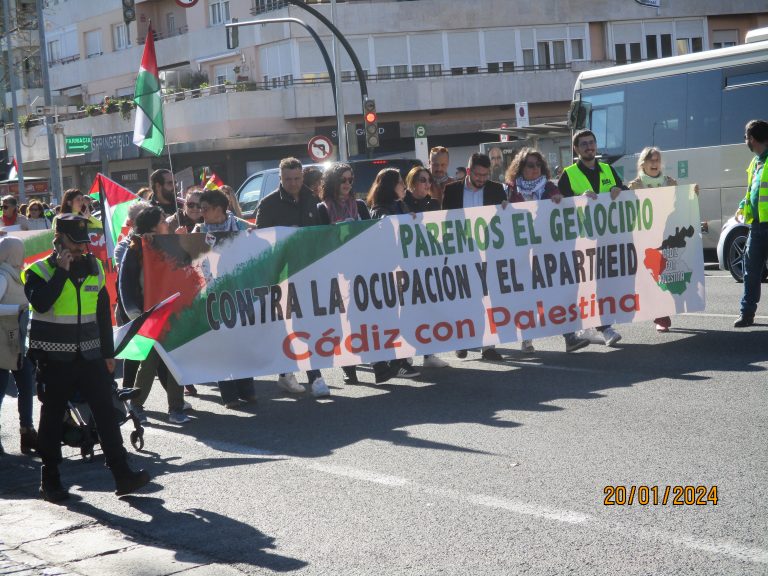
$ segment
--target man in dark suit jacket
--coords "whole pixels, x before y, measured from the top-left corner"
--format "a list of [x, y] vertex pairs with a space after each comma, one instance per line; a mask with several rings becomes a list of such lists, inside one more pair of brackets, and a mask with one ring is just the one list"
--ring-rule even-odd
[[[489, 180], [491, 165], [489, 156], [479, 153], [475, 153], [470, 157], [467, 169], [467, 175], [465, 179], [452, 182], [446, 185], [442, 201], [442, 209], [458, 209], [503, 204], [507, 199], [503, 187], [500, 183]], [[482, 359], [498, 361], [503, 359], [493, 346], [482, 348]], [[455, 353], [458, 358], [466, 358], [468, 350], [457, 350]]]
[[467, 175], [465, 179], [452, 182], [446, 185], [442, 201], [442, 209], [449, 209], [466, 208], [501, 204], [507, 199], [502, 184], [489, 180], [491, 162], [487, 154], [475, 153], [470, 157], [467, 169]]

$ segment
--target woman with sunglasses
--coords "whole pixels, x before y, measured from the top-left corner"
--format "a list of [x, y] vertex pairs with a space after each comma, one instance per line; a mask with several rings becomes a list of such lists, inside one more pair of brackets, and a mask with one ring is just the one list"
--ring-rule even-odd
[[196, 225], [203, 222], [200, 199], [202, 194], [202, 189], [198, 186], [191, 186], [187, 189], [183, 204], [179, 209], [176, 215], [169, 216], [165, 219], [169, 226], [169, 232], [178, 234], [191, 233]]
[[42, 203], [37, 200], [31, 200], [27, 208], [27, 217], [29, 230], [43, 230], [51, 228], [51, 223], [45, 215], [45, 210]]
[[363, 200], [356, 199], [352, 191], [354, 179], [352, 168], [349, 164], [337, 162], [331, 165], [323, 174], [320, 187], [320, 193], [322, 200], [318, 205], [318, 211], [321, 224], [334, 224], [340, 222], [358, 220], [367, 220], [371, 218], [369, 211]]
[[[542, 154], [534, 148], [523, 148], [513, 160], [506, 172], [504, 186], [509, 203], [515, 203], [531, 201], [551, 200], [556, 203], [560, 202], [562, 195], [554, 182], [550, 181], [551, 175], [549, 168]], [[568, 333], [563, 335], [565, 339], [567, 352], [573, 352], [589, 345], [589, 341], [578, 337], [573, 333]], [[521, 348], [524, 353], [531, 353], [535, 351], [532, 340], [524, 338]]]
[[[359, 220], [369, 220], [371, 216], [364, 201], [355, 198], [352, 191], [354, 179], [352, 168], [349, 164], [337, 162], [327, 168], [322, 175], [319, 186], [319, 193], [322, 200], [317, 206], [320, 223], [326, 225]], [[355, 366], [343, 366], [345, 384], [359, 384]], [[304, 175], [306, 181], [306, 171]]]
[[409, 172], [405, 179], [406, 189], [403, 201], [408, 208], [410, 212], [417, 213], [440, 210], [441, 208], [440, 203], [430, 196], [433, 183], [432, 177], [428, 169], [422, 166], [414, 166]]
[[[431, 174], [428, 169], [422, 166], [414, 166], [409, 172], [405, 179], [406, 191], [403, 200], [404, 203], [411, 213], [419, 213], [440, 210], [441, 208], [440, 203], [430, 196], [430, 192], [432, 188], [433, 182]], [[424, 355], [423, 367], [428, 368], [440, 368], [449, 366], [448, 362], [434, 355]]]

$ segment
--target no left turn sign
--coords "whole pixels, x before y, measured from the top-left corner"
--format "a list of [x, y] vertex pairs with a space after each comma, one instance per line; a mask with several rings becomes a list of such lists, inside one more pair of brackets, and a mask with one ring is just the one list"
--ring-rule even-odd
[[334, 146], [330, 138], [322, 135], [317, 135], [310, 140], [308, 146], [308, 151], [311, 158], [316, 162], [323, 162], [329, 159], [332, 155]]

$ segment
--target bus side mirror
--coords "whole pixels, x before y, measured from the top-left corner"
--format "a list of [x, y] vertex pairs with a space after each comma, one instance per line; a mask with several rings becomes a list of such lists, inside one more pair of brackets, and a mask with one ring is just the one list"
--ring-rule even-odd
[[579, 130], [585, 128], [587, 123], [587, 119], [591, 112], [591, 103], [578, 100], [573, 100], [570, 106], [568, 116], [568, 127], [573, 131]]

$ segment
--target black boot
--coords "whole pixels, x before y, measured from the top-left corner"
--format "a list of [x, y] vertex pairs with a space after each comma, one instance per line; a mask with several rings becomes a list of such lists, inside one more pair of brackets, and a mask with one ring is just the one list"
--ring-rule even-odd
[[116, 486], [115, 495], [120, 496], [133, 493], [150, 482], [150, 475], [144, 470], [140, 470], [136, 473], [128, 466], [127, 462], [123, 462], [110, 468], [115, 479]]
[[37, 451], [38, 445], [38, 435], [34, 427], [20, 428], [20, 451], [24, 454], [29, 455]]
[[45, 500], [49, 502], [59, 502], [69, 499], [69, 494], [67, 489], [62, 486], [57, 466], [43, 465], [41, 469], [41, 484], [39, 490], [40, 496]]
[[359, 384], [359, 379], [358, 379], [355, 366], [346, 366], [342, 368], [344, 375], [344, 380], [343, 380], [345, 384]]

